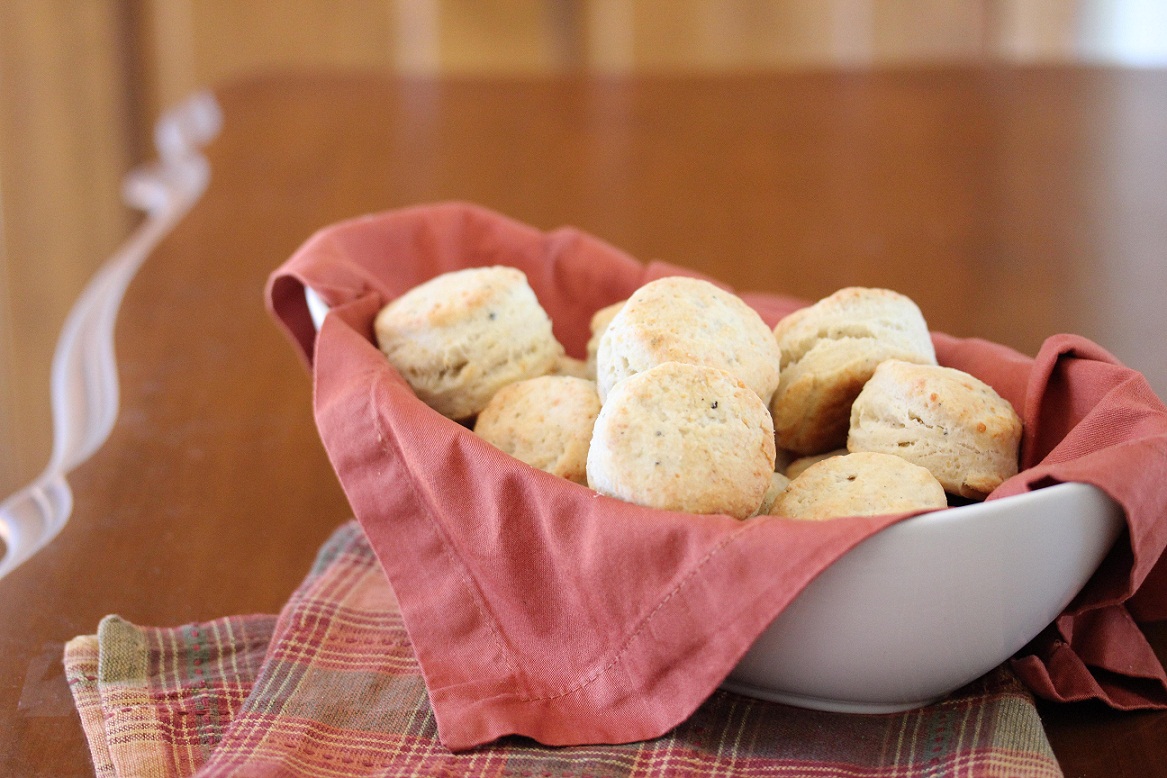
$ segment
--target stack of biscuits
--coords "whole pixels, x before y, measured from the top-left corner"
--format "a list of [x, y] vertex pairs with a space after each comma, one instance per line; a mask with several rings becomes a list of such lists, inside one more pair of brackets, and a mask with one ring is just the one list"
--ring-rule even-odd
[[953, 498], [980, 500], [1016, 471], [1022, 423], [1011, 405], [983, 382], [966, 373], [938, 365], [927, 325], [917, 305], [905, 296], [886, 289], [845, 288], [782, 319], [772, 330], [741, 298], [705, 280], [676, 276], [648, 282], [626, 299], [594, 312], [586, 359], [569, 358], [552, 333], [551, 322], [520, 270], [496, 266], [453, 271], [421, 284], [382, 308], [373, 326], [379, 347], [420, 398], [444, 416], [463, 422], [486, 441], [531, 466], [620, 499], [664, 510], [746, 517], [769, 514], [809, 520], [941, 509]]

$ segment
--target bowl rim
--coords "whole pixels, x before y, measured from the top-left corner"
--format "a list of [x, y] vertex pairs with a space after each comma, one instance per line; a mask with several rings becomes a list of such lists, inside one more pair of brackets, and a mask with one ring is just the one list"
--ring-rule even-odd
[[1081, 481], [1059, 481], [1017, 493], [994, 498], [991, 494], [985, 500], [923, 512], [906, 518], [902, 521], [887, 527], [884, 531], [903, 526], [932, 527], [967, 520], [976, 520], [984, 514], [990, 515], [1003, 511], [1014, 511], [1034, 502], [1040, 503], [1054, 496], [1069, 492], [1079, 492], [1084, 496], [1089, 493], [1096, 492], [1108, 499], [1112, 499], [1105, 491], [1093, 484]]

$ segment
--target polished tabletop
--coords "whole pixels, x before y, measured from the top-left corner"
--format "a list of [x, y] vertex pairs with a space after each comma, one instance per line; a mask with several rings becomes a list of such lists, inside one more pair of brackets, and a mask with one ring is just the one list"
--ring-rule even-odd
[[[1146, 375], [1162, 398], [1167, 386], [1167, 71], [965, 68], [626, 79], [400, 80], [365, 74], [275, 74], [222, 85], [213, 91], [223, 116], [222, 131], [205, 151], [211, 178], [205, 193], [137, 271], [120, 306], [115, 341], [121, 403], [109, 440], [68, 475], [74, 502], [68, 522], [51, 544], [0, 581], [0, 775], [91, 776], [92, 767], [61, 667], [62, 646], [113, 612], [137, 624], [167, 626], [243, 613], [276, 612], [304, 576], [319, 544], [351, 514], [312, 426], [310, 378], [263, 308], [265, 278], [315, 230], [340, 219], [404, 205], [454, 199], [478, 203], [540, 228], [576, 225], [645, 260], [660, 259], [705, 272], [739, 289], [792, 294], [812, 301], [847, 285], [889, 287], [915, 298], [933, 330], [992, 339], [1033, 354], [1047, 336], [1064, 331], [1085, 334]], [[1039, 709], [1066, 775], [1167, 775], [1167, 712], [1116, 713], [1092, 704], [1041, 705]], [[1167, 624], [1146, 626], [1160, 657], [1167, 660]]]

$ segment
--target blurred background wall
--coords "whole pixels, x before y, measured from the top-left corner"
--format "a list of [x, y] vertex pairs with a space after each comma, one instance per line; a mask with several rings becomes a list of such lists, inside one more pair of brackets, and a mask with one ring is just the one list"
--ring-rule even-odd
[[160, 112], [195, 89], [255, 71], [276, 68], [354, 68], [420, 76], [543, 76], [578, 73], [626, 74], [827, 68], [892, 68], [913, 66], [1078, 63], [1131, 67], [1167, 65], [1167, 4], [1158, 0], [0, 0], [0, 499], [36, 475], [48, 460], [51, 436], [48, 388], [52, 350], [63, 320], [88, 278], [133, 227], [135, 216], [119, 203], [120, 179], [131, 167], [153, 156], [149, 135]]

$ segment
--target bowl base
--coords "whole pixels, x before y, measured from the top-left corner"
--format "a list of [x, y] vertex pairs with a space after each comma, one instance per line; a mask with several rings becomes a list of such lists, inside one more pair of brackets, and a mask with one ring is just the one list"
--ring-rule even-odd
[[881, 714], [896, 713], [923, 707], [934, 703], [943, 697], [914, 701], [872, 702], [845, 700], [804, 695], [755, 686], [735, 680], [731, 678], [721, 684], [720, 689], [743, 695], [802, 708], [831, 712], [861, 714]]

